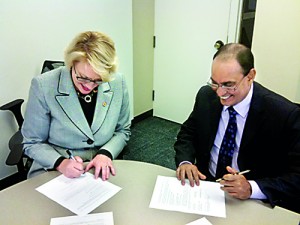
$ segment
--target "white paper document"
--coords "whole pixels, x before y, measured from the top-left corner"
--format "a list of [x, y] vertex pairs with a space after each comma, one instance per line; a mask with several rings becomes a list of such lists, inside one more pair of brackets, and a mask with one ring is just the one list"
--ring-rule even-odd
[[185, 225], [213, 225], [204, 217], [202, 218], [187, 224]]
[[225, 201], [225, 197], [224, 193], [220, 188], [220, 184], [215, 182], [201, 181], [199, 186], [191, 187], [187, 179], [185, 186], [183, 186], [179, 180], [174, 177], [170, 177], [158, 176], [156, 182], [149, 207], [152, 208], [190, 213], [220, 217], [226, 217]]
[[101, 178], [95, 179], [93, 174], [87, 172], [85, 175], [78, 178], [68, 178], [63, 175], [61, 175], [35, 189], [49, 198], [78, 215], [85, 215], [89, 213], [97, 207], [117, 193], [121, 188], [107, 181], [103, 181]]
[[104, 213], [98, 213], [80, 216], [74, 216], [62, 217], [52, 218], [50, 222], [50, 225], [114, 225], [113, 218], [113, 213], [111, 212], [108, 212]]

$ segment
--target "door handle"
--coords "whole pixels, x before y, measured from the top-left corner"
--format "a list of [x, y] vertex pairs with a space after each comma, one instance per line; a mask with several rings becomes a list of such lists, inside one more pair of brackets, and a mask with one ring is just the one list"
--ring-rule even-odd
[[220, 40], [219, 40], [215, 42], [214, 47], [214, 48], [218, 50], [223, 46], [224, 46], [224, 43]]

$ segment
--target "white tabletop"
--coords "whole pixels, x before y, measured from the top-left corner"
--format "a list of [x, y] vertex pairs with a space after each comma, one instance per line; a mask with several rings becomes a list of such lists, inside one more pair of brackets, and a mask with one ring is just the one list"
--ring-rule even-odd
[[[168, 176], [175, 176], [175, 171], [167, 168], [147, 163], [123, 160], [114, 160], [117, 175], [109, 179], [110, 182], [121, 187], [123, 189], [106, 202], [101, 205], [90, 213], [113, 212], [114, 222], [115, 225], [144, 225], [148, 224], [155, 225], [183, 225], [203, 217], [204, 215], [200, 215], [178, 212], [148, 208], [151, 199], [156, 180], [157, 175]], [[74, 215], [73, 213], [36, 191], [35, 188], [59, 175], [59, 172], [49, 172], [15, 185], [0, 192], [0, 224], [6, 224], [11, 225], [15, 224], [30, 225], [36, 224], [41, 225], [50, 223], [51, 218], [56, 217], [61, 217]], [[300, 218], [299, 214], [277, 207], [273, 209], [259, 201], [249, 200], [239, 200], [226, 196], [226, 218], [205, 216], [213, 225], [223, 224], [238, 225], [251, 225], [255, 224], [272, 225], [298, 225]]]

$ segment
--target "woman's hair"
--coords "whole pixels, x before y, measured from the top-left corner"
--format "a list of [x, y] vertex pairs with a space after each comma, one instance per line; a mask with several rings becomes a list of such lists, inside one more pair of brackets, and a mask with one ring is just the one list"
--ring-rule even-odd
[[245, 46], [241, 44], [235, 43], [230, 43], [221, 47], [215, 54], [213, 58], [213, 59], [218, 58], [225, 60], [230, 59], [236, 59], [237, 61], [240, 65], [243, 71], [244, 76], [246, 76], [253, 67], [254, 69], [254, 57], [250, 49]]
[[74, 38], [65, 51], [65, 66], [69, 69], [73, 66], [75, 62], [82, 61], [87, 61], [92, 67], [95, 72], [100, 75], [103, 81], [107, 82], [112, 80], [113, 78], [112, 74], [117, 71], [117, 60], [115, 46], [113, 40], [105, 34], [100, 32], [91, 31], [87, 31], [79, 34]]

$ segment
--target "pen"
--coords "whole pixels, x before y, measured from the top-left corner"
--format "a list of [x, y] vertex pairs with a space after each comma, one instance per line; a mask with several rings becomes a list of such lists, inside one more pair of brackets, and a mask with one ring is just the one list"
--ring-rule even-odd
[[[242, 171], [235, 174], [236, 175], [240, 175], [250, 172], [250, 170], [244, 170], [246, 171]], [[223, 178], [220, 178], [216, 180], [216, 182], [220, 182]]]
[[71, 150], [66, 150], [67, 154], [69, 155], [69, 159], [75, 160], [76, 162], [76, 160], [73, 155], [70, 151]]
[[[70, 150], [67, 149], [66, 151], [69, 156], [69, 159], [76, 161], [77, 161]], [[85, 172], [83, 169], [84, 172], [80, 175], [83, 176], [85, 175]]]

